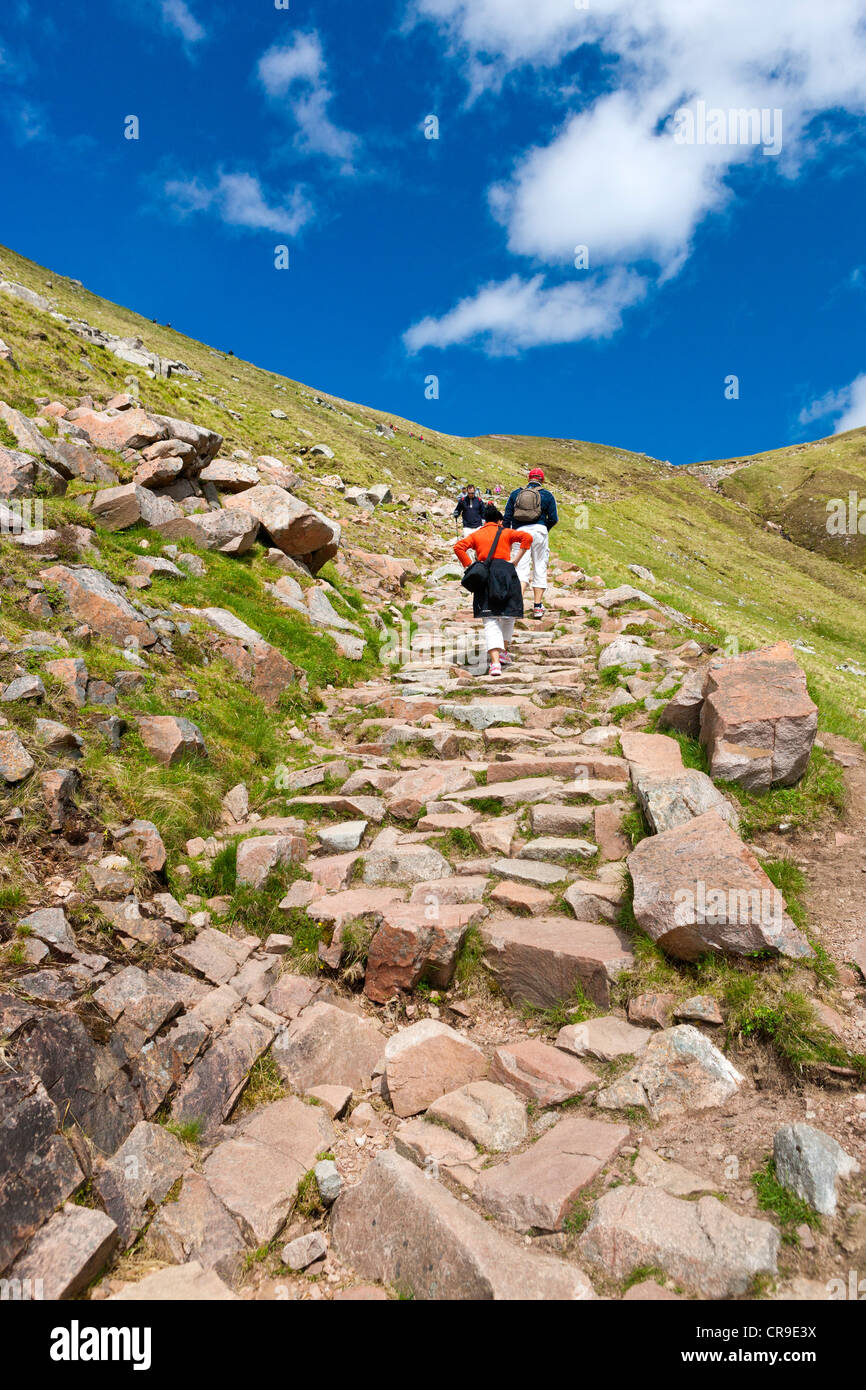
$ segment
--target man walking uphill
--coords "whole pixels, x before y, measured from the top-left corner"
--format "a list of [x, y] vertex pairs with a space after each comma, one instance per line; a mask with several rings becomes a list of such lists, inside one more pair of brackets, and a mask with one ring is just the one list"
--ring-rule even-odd
[[558, 522], [557, 506], [553, 494], [542, 486], [545, 474], [541, 468], [534, 468], [529, 471], [527, 487], [515, 489], [510, 495], [504, 513], [506, 526], [521, 529], [532, 536], [531, 549], [522, 555], [517, 565], [517, 574], [523, 586], [531, 579], [534, 600], [533, 617], [540, 620], [544, 615], [543, 597], [547, 586], [547, 575], [549, 556], [549, 533]]
[[469, 485], [464, 496], [460, 498], [454, 512], [454, 517], [460, 519], [462, 523], [464, 537], [482, 526], [484, 518], [484, 504], [481, 498], [477, 495], [474, 485]]

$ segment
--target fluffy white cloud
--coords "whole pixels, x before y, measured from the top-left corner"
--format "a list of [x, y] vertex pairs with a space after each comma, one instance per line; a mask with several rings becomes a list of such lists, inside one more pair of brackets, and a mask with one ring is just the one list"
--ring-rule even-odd
[[603, 280], [577, 280], [571, 283], [548, 287], [540, 273], [526, 280], [516, 275], [504, 281], [482, 287], [475, 295], [466, 298], [441, 318], [427, 317], [414, 325], [403, 335], [406, 346], [413, 354], [427, 347], [443, 348], [480, 338], [491, 355], [509, 355], [531, 347], [609, 337], [620, 325], [623, 310], [643, 297], [647, 283], [636, 273], [619, 270]]
[[284, 100], [299, 129], [299, 146], [308, 153], [321, 153], [343, 164], [344, 172], [352, 172], [352, 165], [359, 143], [355, 135], [337, 126], [330, 117], [328, 109], [333, 97], [327, 78], [327, 65], [318, 32], [298, 33], [289, 43], [273, 46], [262, 55], [257, 66], [258, 79], [268, 96], [275, 100]]
[[[727, 176], [737, 164], [753, 163], [791, 178], [818, 147], [807, 130], [813, 116], [839, 108], [866, 114], [866, 0], [835, 0], [823, 6], [808, 0], [630, 0], [590, 0], [586, 10], [564, 0], [413, 0], [411, 16], [437, 24], [452, 50], [463, 57], [472, 96], [498, 86], [515, 68], [554, 68], [583, 44], [597, 45], [608, 59], [614, 85], [561, 123], [548, 141], [523, 151], [516, 159], [510, 176], [489, 190], [490, 209], [505, 228], [509, 251], [552, 266], [570, 262], [575, 244], [587, 244], [595, 268], [655, 262], [661, 281], [675, 273], [687, 258], [697, 226], [732, 197]], [[701, 102], [713, 111], [781, 111], [782, 152], [778, 160], [763, 157], [758, 143], [679, 143], [674, 136], [674, 112]]]
[[200, 42], [205, 36], [205, 29], [195, 17], [184, 0], [160, 0], [160, 10], [163, 21], [167, 27], [179, 33], [185, 42], [193, 44]]
[[866, 426], [866, 373], [862, 373], [848, 385], [836, 391], [830, 391], [801, 411], [799, 417], [800, 423], [805, 424], [817, 419], [836, 417], [834, 433], [839, 434], [857, 428]]
[[293, 236], [313, 218], [314, 210], [301, 189], [295, 187], [289, 198], [278, 204], [269, 203], [257, 178], [249, 173], [220, 173], [215, 182], [208, 184], [197, 179], [168, 181], [163, 188], [178, 214], [185, 215], [205, 211], [214, 212], [226, 225]]

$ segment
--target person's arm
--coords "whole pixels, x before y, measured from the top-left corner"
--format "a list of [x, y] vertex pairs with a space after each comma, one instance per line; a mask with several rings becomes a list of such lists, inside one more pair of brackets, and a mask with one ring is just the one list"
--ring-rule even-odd
[[513, 522], [514, 506], [517, 493], [514, 490], [509, 496], [504, 513], [504, 522], [506, 526], [510, 528]]
[[473, 543], [474, 537], [471, 535], [458, 540], [455, 544], [453, 548], [458, 559], [464, 568], [464, 569], [470, 565], [469, 552], [474, 548]]
[[550, 532], [558, 523], [558, 510], [554, 496], [548, 492], [547, 527]]
[[520, 530], [509, 530], [507, 533], [509, 545], [519, 544], [522, 553], [529, 549], [532, 544], [532, 536], [527, 532]]
[[456, 519], [460, 518], [462, 514], [464, 503], [463, 499], [459, 499], [457, 504], [453, 513], [453, 517]]

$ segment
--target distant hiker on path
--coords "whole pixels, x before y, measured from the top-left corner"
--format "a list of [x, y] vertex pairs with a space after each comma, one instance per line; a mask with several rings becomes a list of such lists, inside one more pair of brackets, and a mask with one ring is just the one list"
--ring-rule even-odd
[[549, 555], [549, 533], [558, 523], [557, 505], [553, 494], [542, 486], [545, 476], [541, 467], [529, 470], [527, 487], [515, 489], [509, 496], [504, 515], [506, 525], [518, 527], [532, 536], [531, 551], [523, 553], [517, 565], [517, 575], [522, 586], [531, 579], [534, 600], [533, 617], [539, 619], [544, 617], [543, 597], [546, 590]]
[[486, 567], [486, 575], [482, 573], [479, 587], [472, 589], [474, 615], [482, 619], [489, 663], [489, 674], [494, 677], [502, 674], [502, 665], [513, 660], [507, 650], [513, 635], [515, 620], [524, 613], [521, 586], [517, 570], [510, 560], [513, 544], [519, 545], [524, 559], [533, 544], [529, 531], [514, 530], [506, 526], [502, 513], [491, 503], [484, 508], [484, 525], [455, 543], [454, 551], [466, 571], [475, 567], [469, 556], [474, 553], [475, 563]]
[[477, 529], [483, 524], [484, 516], [484, 504], [481, 498], [477, 495], [474, 485], [468, 485], [465, 494], [459, 499], [453, 515], [462, 523], [464, 538]]

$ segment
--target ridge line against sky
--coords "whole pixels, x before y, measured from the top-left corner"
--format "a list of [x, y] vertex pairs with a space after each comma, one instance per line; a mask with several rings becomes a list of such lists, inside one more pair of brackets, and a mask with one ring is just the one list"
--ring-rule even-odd
[[[587, 0], [415, 0], [387, 0], [381, 20], [326, 3], [281, 0], [251, 16], [227, 3], [209, 9], [199, 0], [145, 0], [133, 17], [118, 0], [95, 0], [109, 43], [118, 39], [201, 94], [212, 85], [212, 106], [199, 102], [199, 129], [141, 147], [134, 178], [140, 219], [158, 220], [175, 246], [183, 234], [239, 264], [238, 237], [290, 239], [294, 271], [326, 247], [359, 385], [341, 355], [333, 393], [363, 400], [374, 358], [382, 381], [400, 383], [395, 410], [419, 419], [402, 397], [405, 383], [436, 378], [438, 395], [424, 394], [429, 421], [455, 411], [461, 394], [497, 428], [496, 391], [513, 404], [516, 380], [529, 407], [572, 377], [581, 412], [608, 396], [662, 417], [714, 390], [713, 417], [730, 378], [752, 394], [735, 433], [761, 426], [752, 452], [785, 439], [766, 439], [770, 428], [797, 437], [816, 423], [839, 432], [866, 424], [866, 380], [861, 323], [866, 274], [837, 215], [816, 241], [815, 188], [863, 208], [863, 136], [866, 126], [866, 0], [762, 0]], [[103, 122], [60, 124], [68, 94], [38, 81], [65, 43], [64, 14], [44, 16], [26, 0], [13, 0], [0, 25], [0, 91], [10, 164], [28, 157], [37, 168], [102, 156]], [[725, 294], [712, 284], [713, 264], [729, 271], [731, 245], [740, 258], [747, 225], [751, 239], [740, 313], [745, 371], [738, 372], [735, 323], [719, 329], [719, 364], [712, 361], [713, 332], [705, 333], [708, 378], [659, 402], [642, 379], [648, 362], [664, 360], [664, 346], [724, 323]], [[752, 111], [767, 116], [759, 141], [680, 137], [680, 113]], [[791, 349], [767, 348], [773, 326], [788, 339], [795, 320], [811, 362], [801, 376]], [[324, 380], [325, 343], [316, 341], [309, 370], [299, 359], [287, 374]], [[361, 322], [374, 291], [387, 297], [387, 310], [376, 302], [368, 365]], [[805, 278], [792, 255], [801, 232], [815, 242]], [[691, 457], [724, 455], [714, 438], [692, 444]], [[426, 220], [435, 231], [426, 257], [413, 244]], [[153, 274], [134, 267], [123, 303]], [[391, 220], [370, 246], [375, 211], [386, 208]], [[142, 98], [135, 74], [126, 74], [129, 110]], [[350, 283], [351, 261], [360, 243], [367, 263]], [[111, 148], [105, 165], [119, 168], [123, 151]], [[425, 140], [435, 114], [438, 138]]]

